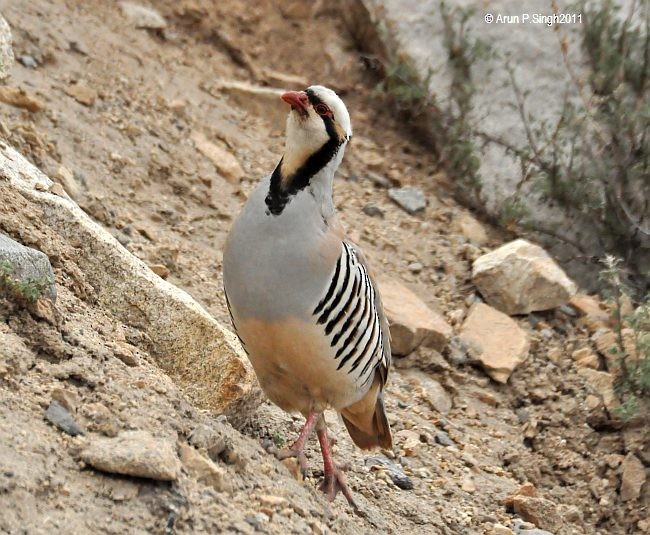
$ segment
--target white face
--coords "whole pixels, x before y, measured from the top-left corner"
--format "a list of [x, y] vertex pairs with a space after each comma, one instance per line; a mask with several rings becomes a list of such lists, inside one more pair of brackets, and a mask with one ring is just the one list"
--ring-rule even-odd
[[349, 113], [344, 103], [332, 90], [318, 85], [309, 87], [305, 92], [292, 92], [296, 105], [286, 99], [292, 106], [286, 125], [286, 142], [282, 170], [290, 175], [311, 156], [332, 139], [340, 145], [345, 145], [352, 134]]

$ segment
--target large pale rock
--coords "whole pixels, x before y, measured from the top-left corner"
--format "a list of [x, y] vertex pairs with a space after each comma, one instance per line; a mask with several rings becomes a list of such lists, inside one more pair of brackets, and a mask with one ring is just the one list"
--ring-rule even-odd
[[137, 28], [156, 30], [162, 30], [167, 27], [167, 23], [163, 16], [156, 10], [152, 8], [128, 1], [122, 1], [120, 4], [121, 11], [131, 24]]
[[48, 257], [43, 253], [34, 249], [25, 246], [0, 233], [0, 264], [7, 264], [10, 272], [8, 276], [12, 279], [23, 283], [27, 283], [31, 281], [38, 281], [47, 282], [47, 286], [44, 291], [45, 295], [53, 301], [56, 301], [56, 288], [53, 270]]
[[384, 275], [378, 282], [384, 308], [390, 326], [391, 340], [391, 348], [394, 355], [402, 356], [407, 355], [420, 345], [424, 345], [442, 351], [452, 334], [452, 329], [441, 315], [431, 309], [413, 292], [400, 282]]
[[468, 346], [470, 355], [480, 363], [490, 377], [499, 383], [506, 383], [514, 370], [518, 365], [525, 361], [528, 355], [530, 344], [528, 335], [516, 322], [506, 315], [491, 307], [482, 303], [476, 303], [471, 309], [462, 327], [460, 335], [461, 341]]
[[9, 73], [14, 61], [14, 56], [12, 48], [12, 37], [10, 27], [4, 18], [0, 14], [0, 80], [1, 80], [9, 76]]
[[[27, 203], [25, 210], [30, 208], [40, 216], [27, 220], [23, 225], [34, 225], [28, 232], [43, 235], [41, 250], [49, 255], [47, 248], [52, 246], [52, 254], [61, 255], [61, 249], [72, 243], [67, 255], [74, 258], [82, 281], [91, 289], [93, 301], [110, 311], [124, 323], [135, 326], [145, 333], [151, 342], [148, 349], [157, 361], [198, 405], [234, 416], [242, 415], [242, 404], [257, 403], [258, 389], [254, 386], [254, 374], [235, 336], [215, 320], [185, 292], [158, 277], [141, 261], [124, 248], [109, 233], [96, 223], [67, 196], [59, 196], [52, 193], [53, 182], [12, 148], [0, 143], [0, 221], [4, 210]], [[5, 222], [14, 219], [6, 216]]]
[[576, 286], [548, 254], [540, 247], [522, 239], [518, 239], [478, 258], [473, 264], [472, 279], [487, 302], [492, 306], [510, 315], [517, 314], [525, 314], [535, 311], [551, 309], [566, 303], [576, 293]]
[[638, 499], [641, 493], [641, 490], [646, 480], [646, 469], [642, 463], [633, 453], [629, 453], [625, 458], [622, 464], [622, 475], [620, 491], [621, 501], [632, 501]]
[[98, 470], [105, 472], [132, 476], [164, 481], [173, 481], [180, 475], [181, 463], [175, 451], [174, 443], [170, 440], [155, 438], [145, 431], [126, 431], [115, 437], [108, 438], [100, 437], [94, 438], [86, 448], [81, 451], [80, 456], [81, 460]]

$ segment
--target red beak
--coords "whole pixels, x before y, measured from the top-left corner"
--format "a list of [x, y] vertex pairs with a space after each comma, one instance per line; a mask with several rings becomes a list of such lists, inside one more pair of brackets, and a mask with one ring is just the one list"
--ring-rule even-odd
[[307, 95], [304, 91], [290, 91], [281, 95], [282, 100], [286, 102], [291, 105], [292, 109], [295, 109], [301, 112], [306, 112], [309, 104], [309, 99]]

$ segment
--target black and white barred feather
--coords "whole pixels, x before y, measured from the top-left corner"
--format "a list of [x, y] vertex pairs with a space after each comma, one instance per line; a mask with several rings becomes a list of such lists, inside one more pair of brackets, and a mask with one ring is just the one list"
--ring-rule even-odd
[[351, 244], [343, 242], [341, 255], [338, 260], [329, 286], [325, 294], [313, 311], [317, 323], [323, 326], [325, 333], [329, 338], [331, 347], [335, 349], [335, 358], [338, 362], [337, 369], [355, 375], [355, 381], [362, 386], [372, 381], [378, 368], [384, 383], [390, 362], [390, 350], [386, 323], [378, 294], [364, 262], [359, 256], [359, 251]]

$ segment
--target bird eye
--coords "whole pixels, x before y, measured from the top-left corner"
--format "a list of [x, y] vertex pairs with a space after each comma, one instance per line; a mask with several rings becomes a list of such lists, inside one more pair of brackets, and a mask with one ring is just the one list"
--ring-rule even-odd
[[331, 117], [331, 112], [327, 105], [326, 105], [322, 103], [319, 103], [314, 106], [315, 111], [320, 115], [330, 115]]

